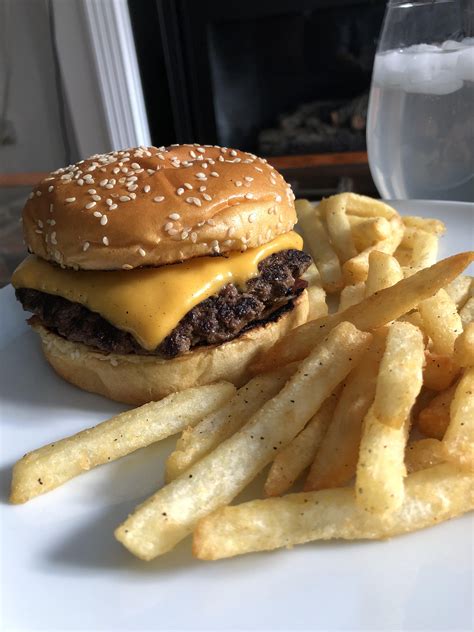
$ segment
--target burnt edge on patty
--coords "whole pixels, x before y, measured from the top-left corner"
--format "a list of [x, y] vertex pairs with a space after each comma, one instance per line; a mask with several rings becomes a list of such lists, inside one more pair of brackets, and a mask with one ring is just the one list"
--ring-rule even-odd
[[75, 302], [28, 288], [17, 288], [16, 295], [24, 309], [36, 315], [45, 327], [71, 341], [80, 342], [105, 352], [124, 354], [157, 355], [166, 358], [172, 358], [182, 354], [197, 346], [218, 344], [231, 340], [244, 331], [270, 318], [273, 312], [279, 312], [306, 287], [307, 283], [299, 278], [312, 262], [310, 256], [299, 250], [291, 249], [272, 254], [258, 264], [259, 275], [248, 281], [243, 291], [232, 284], [226, 285], [219, 293], [204, 300], [187, 313], [173, 330], [154, 351], [149, 351], [143, 348], [130, 333], [118, 329], [98, 314]]

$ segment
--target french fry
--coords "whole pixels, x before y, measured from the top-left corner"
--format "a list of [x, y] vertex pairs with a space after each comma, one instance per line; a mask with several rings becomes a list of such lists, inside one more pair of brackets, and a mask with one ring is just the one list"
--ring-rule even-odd
[[454, 343], [457, 336], [461, 333], [463, 328], [461, 319], [457, 311], [455, 304], [444, 289], [440, 289], [433, 297], [426, 299], [419, 304], [418, 308], [422, 318], [424, 331], [428, 334], [432, 341], [432, 351], [441, 355], [452, 356], [454, 349]]
[[463, 275], [460, 275], [444, 288], [458, 308], [458, 310], [461, 309], [471, 295], [473, 283], [472, 282], [472, 277]]
[[342, 539], [383, 539], [432, 526], [473, 509], [473, 476], [466, 472], [461, 472], [451, 464], [442, 464], [407, 476], [405, 501], [397, 511], [383, 518], [360, 510], [355, 503], [353, 488], [344, 488], [305, 493], [292, 494], [279, 498], [252, 501], [235, 506], [222, 508], [199, 522], [195, 530], [193, 540], [193, 554], [201, 560], [214, 560], [257, 551], [271, 550], [317, 540]]
[[175, 450], [169, 456], [166, 463], [166, 483], [178, 477], [178, 476], [242, 427], [261, 406], [278, 393], [292, 374], [296, 371], [298, 364], [294, 363], [278, 369], [274, 372], [257, 376], [241, 387], [233, 397], [222, 407], [206, 416], [195, 425], [185, 429], [177, 442]]
[[343, 278], [345, 284], [354, 284], [367, 279], [368, 269], [369, 266], [368, 261], [370, 253], [377, 250], [389, 254], [394, 254], [402, 239], [404, 231], [403, 224], [398, 214], [390, 219], [390, 224], [391, 228], [390, 235], [385, 239], [367, 248], [355, 256], [345, 262], [342, 267]]
[[319, 209], [326, 222], [327, 229], [333, 246], [341, 262], [344, 262], [357, 254], [352, 235], [350, 224], [346, 214], [346, 206], [344, 196], [336, 195], [322, 200], [319, 205]]
[[405, 457], [405, 463], [408, 474], [431, 467], [438, 465], [446, 461], [442, 442], [437, 439], [427, 438], [411, 442], [407, 446]]
[[308, 285], [307, 289], [309, 309], [307, 320], [312, 320], [319, 318], [328, 314], [328, 306], [326, 302], [326, 294], [322, 286], [320, 274], [314, 263], [312, 263], [302, 276], [303, 280], [307, 281]]
[[305, 491], [315, 491], [320, 489], [346, 486], [355, 475], [358, 459], [363, 420], [373, 402], [379, 366], [384, 350], [387, 331], [383, 329], [375, 332], [372, 343], [358, 365], [353, 370], [345, 381], [342, 393], [337, 404], [332, 420], [318, 450], [305, 483]]
[[399, 320], [402, 322], [407, 322], [417, 327], [422, 332], [425, 346], [429, 341], [429, 337], [425, 333], [423, 327], [423, 321], [420, 314], [418, 310], [412, 310], [412, 311], [400, 317]]
[[116, 538], [137, 557], [148, 560], [171, 549], [192, 530], [198, 520], [219, 507], [228, 503], [273, 459], [276, 452], [294, 438], [358, 361], [371, 338], [370, 334], [362, 333], [348, 323], [341, 323], [310, 355], [288, 381], [279, 394], [269, 401], [248, 421], [246, 425], [180, 476], [144, 502], [115, 532]]
[[351, 306], [361, 302], [365, 298], [366, 287], [364, 282], [361, 282], [354, 285], [348, 285], [343, 288], [340, 295], [340, 300], [339, 305], [338, 312], [341, 312], [347, 309]]
[[403, 273], [397, 260], [389, 254], [378, 251], [372, 251], [369, 255], [369, 264], [367, 280], [365, 286], [365, 290], [366, 296], [370, 296], [375, 293], [381, 290], [394, 285], [403, 278]]
[[463, 328], [467, 327], [468, 324], [474, 322], [474, 297], [469, 298], [461, 309], [459, 313]]
[[474, 323], [468, 323], [464, 330], [457, 338], [455, 342], [453, 359], [456, 364], [461, 367], [474, 367]]
[[399, 216], [396, 210], [384, 202], [365, 196], [353, 193], [345, 193], [340, 195], [345, 197], [346, 211], [348, 214], [352, 214], [363, 217], [383, 217], [389, 220]]
[[366, 218], [353, 215], [347, 215], [351, 228], [353, 240], [357, 251], [360, 252], [382, 240], [386, 239], [390, 235], [391, 229], [389, 221], [384, 217], [374, 217]]
[[417, 228], [408, 226], [405, 229], [400, 245], [400, 252], [404, 251], [410, 253], [407, 260], [406, 254], [401, 261], [396, 251], [395, 256], [405, 268], [405, 275], [410, 275], [420, 269], [432, 266], [436, 261], [438, 250], [438, 235]]
[[298, 219], [298, 224], [302, 230], [305, 247], [311, 254], [320, 274], [323, 288], [328, 292], [333, 292], [339, 290], [342, 286], [342, 276], [340, 263], [338, 257], [331, 244], [323, 224], [318, 213], [312, 205], [306, 200], [297, 200], [295, 203]]
[[404, 223], [406, 227], [410, 227], [416, 229], [422, 230], [437, 236], [440, 236], [444, 234], [446, 230], [446, 226], [441, 220], [434, 218], [425, 218], [417, 216], [408, 216], [404, 215], [402, 218]]
[[454, 385], [435, 396], [426, 407], [419, 412], [416, 424], [418, 428], [425, 436], [437, 439], [442, 440], [449, 423], [450, 417], [450, 406], [454, 396], [456, 385]]
[[28, 453], [14, 465], [10, 499], [11, 503], [23, 503], [39, 495], [52, 490], [78, 475], [97, 466], [117, 459], [139, 449], [161, 440], [178, 432], [187, 426], [196, 423], [204, 416], [225, 404], [235, 392], [235, 387], [228, 383], [222, 382], [211, 385], [192, 388], [172, 394], [157, 402], [151, 402], [135, 409], [127, 411], [84, 431]]
[[374, 295], [340, 313], [334, 314], [312, 321], [293, 329], [255, 362], [252, 368], [254, 372], [263, 372], [306, 357], [311, 349], [335, 326], [345, 320], [353, 323], [359, 329], [369, 331], [378, 328], [412, 310], [423, 300], [433, 295], [461, 273], [474, 258], [474, 252], [465, 252], [442, 260], [430, 268], [425, 269]]
[[327, 399], [301, 432], [284, 448], [278, 453], [269, 471], [264, 487], [265, 495], [269, 497], [282, 495], [291, 487], [305, 469], [310, 465], [331, 421], [338, 399], [336, 391]]
[[455, 463], [464, 468], [469, 468], [474, 471], [474, 368], [468, 368], [465, 372], [456, 389], [450, 408], [450, 421], [442, 441], [446, 457], [446, 459]]
[[404, 496], [404, 479], [406, 472], [404, 461], [405, 448], [410, 425], [411, 410], [420, 391], [422, 383], [422, 370], [424, 355], [422, 336], [418, 329], [407, 323], [395, 322], [389, 331], [385, 350], [378, 375], [374, 402], [364, 419], [358, 460], [355, 486], [357, 504], [368, 512], [382, 514], [394, 511], [401, 506]]
[[452, 383], [456, 380], [460, 372], [460, 365], [454, 361], [453, 357], [441, 355], [426, 351], [425, 354], [425, 366], [423, 372], [423, 383], [426, 388], [437, 391], [443, 391], [450, 387]]
[[385, 351], [381, 361], [373, 407], [374, 416], [382, 423], [393, 428], [401, 428], [409, 416], [416, 399], [421, 389], [423, 377], [424, 353], [423, 339], [420, 330], [409, 323], [395, 322], [389, 329]]

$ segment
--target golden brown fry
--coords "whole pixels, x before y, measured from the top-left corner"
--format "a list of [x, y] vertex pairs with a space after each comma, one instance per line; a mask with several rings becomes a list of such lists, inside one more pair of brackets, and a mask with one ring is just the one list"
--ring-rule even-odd
[[355, 475], [358, 459], [363, 420], [373, 402], [379, 366], [384, 350], [387, 331], [384, 329], [374, 332], [374, 338], [368, 350], [346, 380], [330, 425], [317, 452], [305, 484], [305, 491], [315, 491], [320, 489], [346, 486]]
[[399, 263], [392, 255], [378, 251], [372, 251], [369, 256], [369, 263], [368, 274], [366, 284], [366, 296], [369, 296], [381, 290], [394, 285], [403, 278], [403, 273]]
[[352, 257], [356, 256], [357, 252], [353, 240], [350, 224], [346, 214], [345, 196], [341, 195], [336, 195], [322, 200], [319, 205], [321, 216], [325, 219], [328, 232], [333, 246], [336, 251], [341, 262], [344, 262]]
[[408, 475], [406, 482], [406, 491], [404, 503], [397, 511], [383, 518], [360, 510], [356, 505], [352, 487], [288, 495], [284, 497], [253, 501], [235, 506], [222, 508], [200, 522], [195, 529], [193, 541], [193, 554], [200, 559], [213, 560], [258, 551], [270, 550], [316, 540], [341, 539], [383, 539], [432, 526], [471, 510], [474, 506], [472, 474], [461, 472], [451, 464], [443, 464]]
[[419, 304], [418, 308], [423, 320], [423, 328], [432, 341], [432, 351], [441, 355], [452, 356], [454, 349], [454, 342], [458, 335], [462, 332], [463, 326], [455, 304], [444, 289], [440, 289], [433, 297], [426, 299]]
[[465, 367], [470, 367], [474, 366], [474, 323], [468, 323], [462, 333], [458, 337], [455, 342], [453, 360], [458, 366]]
[[426, 351], [425, 354], [425, 366], [423, 372], [423, 383], [426, 388], [437, 391], [444, 391], [454, 382], [459, 375], [460, 371], [460, 365], [454, 361], [453, 357], [449, 356], [441, 355]]
[[301, 432], [284, 448], [278, 453], [268, 473], [264, 488], [265, 495], [269, 497], [282, 495], [291, 487], [305, 469], [310, 465], [331, 421], [338, 399], [338, 395], [336, 391], [327, 399]]
[[422, 335], [419, 329], [409, 323], [395, 322], [389, 329], [385, 351], [381, 363], [377, 383], [373, 409], [374, 416], [382, 423], [395, 428], [401, 428], [409, 416], [422, 385], [424, 358], [424, 348]]
[[217, 384], [192, 388], [172, 394], [157, 402], [151, 402], [138, 408], [127, 411], [75, 435], [60, 440], [29, 453], [16, 463], [13, 469], [12, 485], [10, 499], [11, 503], [22, 503], [59, 486], [76, 476], [99, 465], [109, 462], [177, 433], [187, 426], [196, 423], [204, 416], [226, 403], [235, 392], [233, 385], [222, 382]]
[[353, 193], [345, 193], [339, 195], [345, 196], [346, 210], [347, 213], [357, 215], [363, 217], [383, 217], [389, 220], [395, 217], [399, 216], [396, 210], [384, 202], [365, 196]]
[[322, 286], [321, 278], [319, 272], [314, 263], [313, 262], [302, 276], [303, 280], [307, 281], [308, 285], [307, 290], [309, 310], [307, 320], [312, 320], [327, 315], [328, 311], [328, 307], [326, 301], [326, 293]]
[[273, 372], [257, 376], [241, 387], [233, 397], [223, 406], [205, 417], [194, 426], [185, 429], [177, 442], [175, 450], [169, 456], [166, 463], [166, 482], [173, 480], [241, 428], [256, 411], [281, 390], [291, 375], [296, 371], [299, 364], [295, 363], [280, 368]]
[[417, 420], [417, 427], [425, 436], [437, 439], [442, 440], [449, 423], [450, 417], [450, 406], [454, 396], [456, 385], [451, 386], [451, 387], [435, 396], [429, 403], [429, 404], [420, 411]]
[[427, 267], [432, 266], [436, 261], [438, 250], [438, 239], [437, 235], [415, 228], [409, 226], [406, 227], [399, 248], [399, 252], [395, 251], [395, 256], [404, 267], [405, 276], [410, 276], [418, 270]]
[[406, 216], [406, 215], [402, 217], [405, 226], [425, 231], [434, 235], [440, 236], [444, 234], [446, 230], [446, 226], [441, 220], [433, 218], [425, 218], [417, 216]]
[[446, 461], [442, 442], [437, 439], [427, 438], [411, 442], [407, 446], [405, 457], [405, 465], [409, 474], [421, 470], [440, 464]]
[[366, 218], [353, 215], [347, 215], [351, 228], [353, 240], [357, 251], [360, 252], [382, 240], [386, 239], [390, 234], [391, 229], [389, 221], [384, 217], [376, 217]]
[[458, 310], [461, 309], [471, 295], [473, 288], [473, 281], [471, 276], [460, 275], [444, 288], [458, 308]]
[[261, 408], [247, 423], [244, 427], [195, 464], [179, 477], [158, 491], [138, 507], [134, 512], [115, 532], [115, 537], [134, 554], [142, 559], [149, 560], [171, 549], [192, 530], [198, 520], [221, 506], [230, 502], [274, 457], [276, 451], [286, 445], [296, 436], [357, 362], [370, 341], [371, 335], [360, 332], [348, 323], [341, 323], [321, 344], [316, 347], [278, 394]]
[[354, 323], [361, 330], [370, 331], [398, 318], [416, 307], [419, 302], [431, 296], [457, 276], [474, 260], [474, 251], [458, 254], [443, 260], [431, 267], [423, 270], [391, 287], [387, 288], [340, 313], [327, 316], [304, 324], [292, 330], [256, 361], [252, 368], [256, 372], [264, 372], [296, 360], [300, 360], [307, 356], [309, 352], [331, 329], [344, 320]]
[[342, 268], [344, 284], [354, 284], [363, 281], [367, 279], [369, 265], [368, 261], [370, 253], [374, 251], [380, 251], [389, 254], [393, 254], [399, 245], [403, 237], [404, 227], [399, 215], [390, 218], [390, 225], [391, 229], [390, 234], [387, 238], [371, 246], [345, 262]]
[[470, 368], [466, 370], [457, 387], [450, 408], [450, 421], [442, 441], [445, 452], [446, 459], [455, 463], [461, 467], [474, 470], [474, 368]]
[[361, 282], [354, 285], [348, 285], [343, 288], [340, 295], [340, 300], [339, 305], [338, 312], [341, 312], [347, 309], [351, 306], [361, 302], [365, 298], [366, 287], [364, 282]]
[[339, 260], [330, 242], [326, 231], [317, 211], [307, 200], [298, 200], [295, 202], [298, 218], [298, 224], [303, 234], [304, 243], [306, 248], [312, 256], [320, 274], [323, 287], [327, 292], [333, 292], [339, 290], [342, 286], [342, 274]]

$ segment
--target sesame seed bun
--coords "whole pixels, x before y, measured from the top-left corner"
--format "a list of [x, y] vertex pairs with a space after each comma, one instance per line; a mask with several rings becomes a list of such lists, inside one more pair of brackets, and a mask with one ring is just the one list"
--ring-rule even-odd
[[293, 192], [281, 175], [263, 159], [246, 152], [214, 146], [175, 145], [166, 148], [142, 147], [95, 156], [50, 174], [31, 193], [23, 211], [23, 229], [29, 250], [44, 259], [77, 269], [99, 270], [156, 266], [182, 261], [197, 256], [243, 250], [261, 245], [292, 229], [296, 221]]
[[308, 311], [308, 299], [306, 289], [293, 302], [292, 308], [284, 312], [277, 320], [256, 326], [228, 342], [218, 345], [198, 347], [183, 355], [172, 359], [165, 359], [153, 356], [106, 354], [80, 343], [72, 342], [55, 334], [41, 325], [39, 319], [32, 319], [32, 327], [41, 337], [43, 351], [48, 362], [62, 378], [85, 390], [100, 394], [110, 399], [134, 405], [138, 405], [161, 398], [173, 392], [222, 380], [230, 381], [239, 387], [246, 383], [252, 376], [249, 368], [258, 355], [268, 349], [291, 329], [306, 322]]

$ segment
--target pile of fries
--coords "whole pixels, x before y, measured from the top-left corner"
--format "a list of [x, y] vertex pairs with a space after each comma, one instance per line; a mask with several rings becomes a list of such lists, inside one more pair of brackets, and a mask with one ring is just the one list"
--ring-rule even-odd
[[[308, 273], [311, 320], [289, 333], [255, 363], [255, 377], [239, 389], [225, 382], [186, 390], [122, 414], [95, 427], [29, 453], [14, 466], [10, 501], [19, 504], [61, 485], [74, 476], [174, 434], [182, 433], [166, 464], [166, 485], [140, 505], [115, 531], [116, 538], [137, 557], [148, 561], [168, 551], [189, 534], [193, 534], [193, 552], [197, 558], [209, 560], [329, 538], [378, 539], [420, 529], [474, 509], [474, 314], [473, 279], [461, 274], [474, 258], [474, 252], [461, 253], [435, 264], [439, 236], [445, 231], [441, 221], [400, 216], [391, 206], [355, 194], [343, 194], [323, 200], [317, 207], [302, 199], [296, 203], [306, 247], [316, 263]], [[263, 498], [229, 507], [238, 494], [269, 464]], [[328, 315], [325, 294], [339, 292], [339, 310]], [[286, 493], [302, 482], [304, 492]]]

